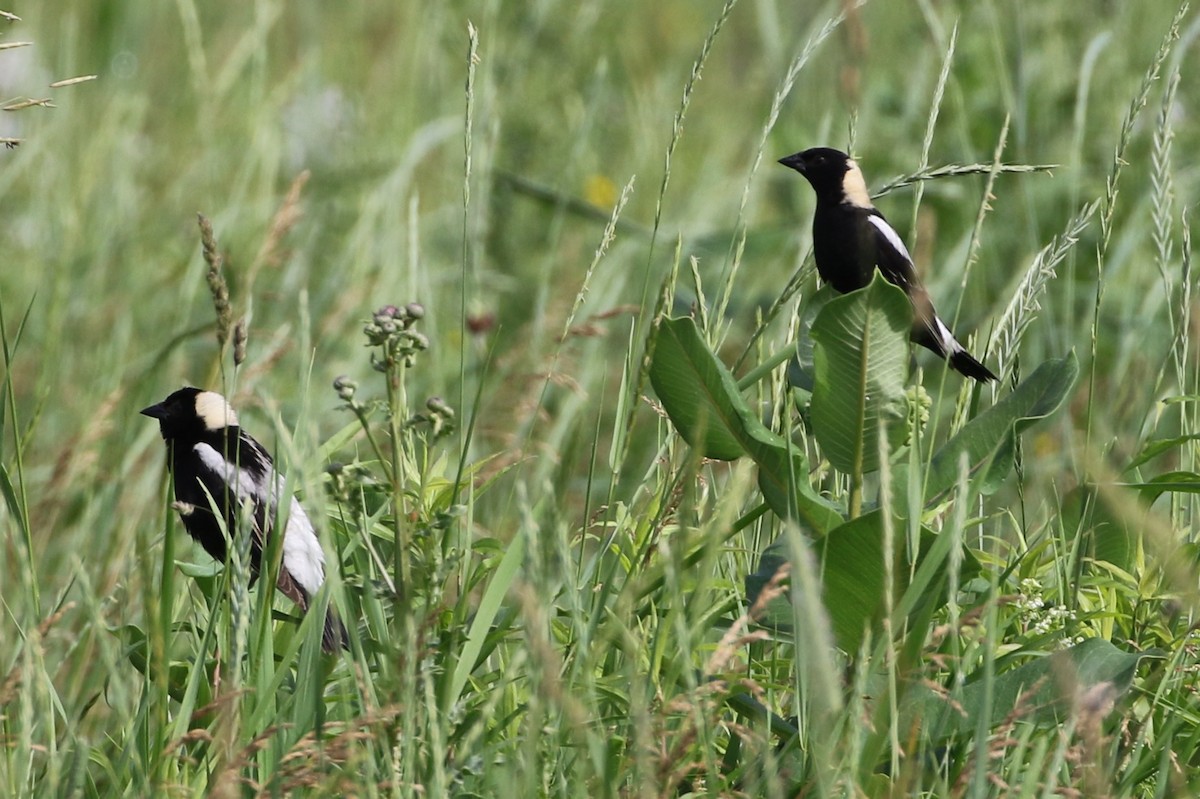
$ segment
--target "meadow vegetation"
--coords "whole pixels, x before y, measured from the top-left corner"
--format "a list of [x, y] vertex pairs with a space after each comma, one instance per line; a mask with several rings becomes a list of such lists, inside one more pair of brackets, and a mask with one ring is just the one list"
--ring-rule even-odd
[[[1183, 4], [724, 0], [208, 4], [7, 3], [0, 24], [0, 242], [0, 796], [697, 796], [1180, 797], [1200, 792], [1200, 361], [1200, 318], [1189, 226], [1197, 192], [1196, 16]], [[157, 427], [136, 412], [187, 382], [227, 393], [247, 429], [271, 448], [320, 529], [332, 565], [328, 600], [351, 628], [349, 652], [322, 655], [318, 620], [204, 556], [174, 516]], [[905, 342], [907, 303], [883, 283], [840, 299], [818, 290], [810, 252], [811, 189], [776, 158], [818, 144], [853, 151], [950, 325], [1002, 379], [979, 387]]]

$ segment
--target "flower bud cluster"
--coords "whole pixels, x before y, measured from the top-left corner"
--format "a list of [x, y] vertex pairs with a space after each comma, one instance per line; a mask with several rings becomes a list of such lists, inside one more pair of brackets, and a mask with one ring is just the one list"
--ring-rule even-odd
[[455, 412], [447, 402], [440, 397], [435, 396], [428, 399], [425, 405], [425, 410], [414, 415], [409, 422], [409, 426], [428, 422], [435, 438], [450, 434], [454, 429]]
[[374, 313], [371, 320], [363, 328], [369, 346], [382, 348], [382, 357], [372, 354], [372, 365], [377, 371], [386, 372], [399, 363], [411, 368], [417, 353], [427, 350], [431, 344], [426, 336], [413, 328], [415, 323], [425, 316], [425, 308], [418, 303], [410, 303], [402, 307], [391, 305], [384, 306]]
[[336, 461], [331, 463], [326, 467], [325, 472], [328, 477], [327, 492], [335, 499], [341, 502], [348, 502], [360, 486], [374, 485], [375, 481], [369, 469], [361, 463], [344, 464]]

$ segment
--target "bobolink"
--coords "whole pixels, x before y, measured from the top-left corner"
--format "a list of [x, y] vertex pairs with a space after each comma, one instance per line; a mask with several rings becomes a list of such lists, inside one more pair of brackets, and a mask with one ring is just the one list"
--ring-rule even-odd
[[818, 197], [813, 224], [813, 246], [817, 269], [822, 279], [841, 294], [867, 287], [877, 266], [888, 281], [904, 290], [914, 307], [914, 321], [910, 336], [912, 341], [931, 350], [946, 360], [953, 369], [980, 382], [995, 380], [996, 376], [962, 346], [938, 316], [901, 238], [872, 203], [861, 170], [847, 154], [835, 149], [821, 147], [806, 150], [780, 159], [780, 163], [797, 171], [807, 179]]
[[[237, 415], [222, 395], [188, 386], [171, 394], [165, 400], [142, 410], [141, 414], [157, 419], [168, 451], [168, 467], [174, 478], [175, 506], [188, 533], [218, 562], [226, 562], [226, 540], [221, 525], [232, 535], [237, 533], [243, 503], [250, 503], [251, 537], [251, 582], [257, 579], [267, 535], [279, 517], [278, 502], [285, 489], [285, 477], [276, 471], [267, 451], [239, 426]], [[306, 612], [314, 595], [324, 582], [324, 555], [312, 524], [298, 500], [293, 496], [289, 502], [277, 588]], [[330, 609], [325, 621], [322, 643], [326, 652], [347, 646], [344, 627]]]

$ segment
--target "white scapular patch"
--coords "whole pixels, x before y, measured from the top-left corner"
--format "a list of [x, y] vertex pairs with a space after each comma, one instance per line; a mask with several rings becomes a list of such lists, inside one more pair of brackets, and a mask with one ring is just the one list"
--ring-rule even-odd
[[202, 442], [194, 445], [193, 449], [203, 464], [226, 484], [232, 487], [238, 500], [251, 499], [257, 502], [266, 501], [266, 488], [258, 483], [250, 471], [229, 461], [211, 445]]
[[297, 499], [293, 496], [290, 503], [287, 525], [283, 541], [283, 564], [292, 577], [309, 596], [314, 595], [324, 582], [324, 554], [309, 518]]
[[912, 258], [904, 244], [897, 233], [883, 217], [873, 214], [867, 217], [869, 222], [882, 234], [887, 242], [908, 261], [912, 264]]
[[196, 413], [207, 429], [213, 431], [233, 426], [238, 426], [237, 415], [227, 401], [222, 395], [209, 391], [203, 391], [196, 395], [195, 402]]
[[[289, 505], [289, 512], [282, 545], [283, 566], [304, 591], [310, 596], [316, 593], [324, 581], [324, 555], [312, 524], [298, 500], [292, 496]], [[256, 480], [249, 471], [228, 461], [211, 444], [197, 443], [193, 449], [204, 465], [235, 489], [235, 496], [240, 500], [249, 499], [256, 503], [270, 503], [269, 518], [277, 511], [278, 498], [284, 494], [285, 478], [280, 474], [275, 474], [275, 483], [269, 497], [267, 485]]]
[[960, 343], [955, 339], [953, 335], [940, 318], [934, 315], [934, 325], [938, 334], [947, 353], [952, 353], [965, 350]]
[[846, 161], [847, 171], [844, 176], [842, 185], [845, 201], [850, 204], [862, 208], [874, 208], [861, 171], [853, 158]]

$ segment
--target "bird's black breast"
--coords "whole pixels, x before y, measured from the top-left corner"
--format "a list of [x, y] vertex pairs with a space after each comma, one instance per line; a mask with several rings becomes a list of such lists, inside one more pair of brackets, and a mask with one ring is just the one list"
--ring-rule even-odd
[[[231, 534], [240, 529], [243, 502], [252, 502], [253, 523], [258, 530], [264, 529], [272, 509], [259, 490], [248, 493], [227, 479], [242, 470], [259, 486], [267, 486], [271, 467], [270, 459], [255, 442], [247, 441], [235, 427], [196, 438], [172, 441], [170, 462], [176, 500], [186, 506], [181, 515], [186, 531], [216, 560], [223, 563], [226, 558], [226, 543], [221, 521]], [[201, 456], [198, 446], [206, 446], [230, 463], [217, 472]], [[252, 542], [252, 569], [257, 572], [261, 548], [257, 534]]]
[[829, 204], [819, 203], [814, 215], [813, 230], [814, 255], [818, 272], [823, 280], [841, 294], [864, 288], [871, 281], [878, 257], [874, 231], [867, 219], [869, 210], [841, 203]]
[[214, 559], [222, 563], [226, 560], [225, 537], [213, 508], [217, 509], [227, 524], [237, 516], [232, 510], [235, 506], [235, 501], [225, 483], [217, 478], [201, 461], [195, 449], [195, 443], [177, 441], [172, 443], [171, 464], [175, 499], [183, 505], [180, 514], [186, 530]]

